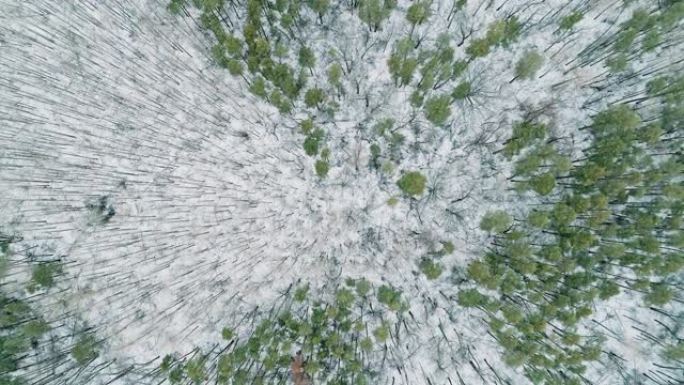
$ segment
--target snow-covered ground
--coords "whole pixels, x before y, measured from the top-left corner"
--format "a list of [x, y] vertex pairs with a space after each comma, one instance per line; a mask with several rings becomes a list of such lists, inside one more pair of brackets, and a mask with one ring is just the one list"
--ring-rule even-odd
[[[369, 139], [357, 126], [367, 119], [363, 98], [349, 100], [341, 109], [338, 122], [324, 125], [333, 157], [329, 177], [322, 181], [313, 173], [313, 160], [302, 152], [302, 137], [291, 120], [249, 94], [246, 83], [211, 63], [208, 53], [212, 43], [189, 18], [174, 17], [165, 9], [166, 1], [141, 0], [21, 1], [1, 0], [0, 16], [0, 226], [22, 235], [24, 245], [41, 245], [47, 258], [62, 257], [66, 268], [57, 285], [66, 292], [59, 304], [45, 297], [44, 312], [54, 319], [72, 311], [93, 327], [106, 342], [101, 360], [117, 359], [119, 365], [149, 362], [164, 355], [213, 345], [223, 327], [234, 323], [255, 306], [271, 307], [281, 291], [298, 279], [316, 286], [339, 276], [364, 277], [376, 284], [387, 282], [402, 289], [416, 318], [410, 346], [396, 348], [405, 352], [409, 373], [395, 376], [403, 384], [443, 384], [458, 373], [468, 385], [482, 382], [475, 365], [493, 381], [485, 361], [513, 383], [526, 383], [522, 375], [504, 366], [497, 357], [498, 346], [475, 311], [462, 309], [449, 299], [459, 288], [448, 280], [430, 282], [418, 272], [417, 261], [444, 241], [454, 242], [456, 252], [443, 258], [447, 276], [453, 268], [462, 269], [486, 247], [489, 239], [477, 228], [481, 214], [494, 208], [523, 213], [527, 209], [508, 185], [509, 166], [493, 153], [510, 134], [510, 124], [522, 116], [521, 105], [551, 105], [547, 117], [560, 137], [585, 124], [591, 111], [581, 108], [595, 93], [583, 84], [604, 72], [601, 65], [568, 70], [570, 61], [598, 35], [612, 26], [619, 7], [615, 4], [600, 19], [587, 15], [569, 42], [550, 47], [540, 80], [511, 82], [515, 62], [527, 48], [546, 49], [557, 37], [549, 15], [567, 1], [504, 1], [500, 9], [468, 1], [467, 22], [481, 35], [492, 20], [517, 10], [520, 19], [537, 24], [511, 49], [498, 49], [472, 64], [466, 75], [481, 92], [470, 101], [455, 107], [449, 129], [434, 129], [407, 107], [406, 95], [392, 87], [385, 65], [392, 44], [382, 50], [381, 43], [409, 28], [398, 11], [374, 38], [381, 42], [355, 70], [363, 80], [363, 90], [381, 102], [381, 114], [406, 125], [402, 132], [419, 150], [404, 158], [388, 176], [367, 167]], [[400, 198], [397, 206], [388, 206], [387, 199], [401, 194], [395, 183], [402, 170], [422, 170], [434, 192], [418, 201]], [[104, 196], [116, 213], [108, 222], [98, 221], [85, 205]], [[437, 10], [430, 25], [418, 27], [429, 45], [447, 23], [446, 12]], [[597, 14], [614, 2], [605, 1], [591, 11]], [[612, 375], [596, 384], [614, 384]], [[349, 26], [352, 21], [338, 20], [336, 26]], [[349, 44], [367, 44], [360, 37]]]

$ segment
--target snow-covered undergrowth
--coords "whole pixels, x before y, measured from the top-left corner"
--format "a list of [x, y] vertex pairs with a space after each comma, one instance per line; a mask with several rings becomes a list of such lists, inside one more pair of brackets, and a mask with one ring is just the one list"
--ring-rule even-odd
[[[306, 325], [309, 303], [291, 305], [296, 286], [308, 285], [310, 305], [339, 306], [339, 289], [348, 277], [368, 280], [374, 293], [382, 287], [396, 288], [406, 302], [401, 312], [382, 314], [383, 299], [365, 298], [350, 314], [368, 323], [365, 329], [342, 335], [344, 349], [356, 349], [364, 331], [376, 344], [357, 356], [376, 384], [524, 384], [535, 380], [530, 368], [545, 365], [536, 347], [511, 344], [491, 322], [501, 310], [508, 327], [517, 323], [516, 303], [533, 325], [536, 303], [521, 291], [500, 293], [499, 283], [490, 284], [496, 258], [476, 272], [471, 263], [492, 250], [505, 250], [532, 211], [564, 200], [592, 150], [596, 114], [625, 101], [640, 114], [639, 133], [659, 117], [658, 103], [681, 104], [681, 91], [673, 77], [642, 101], [648, 81], [681, 71], [682, 33], [675, 0], [661, 4], [674, 8], [650, 26], [622, 27], [642, 7], [655, 16], [662, 13], [652, 2], [507, 0], [395, 2], [353, 1], [277, 1], [255, 14], [240, 1], [49, 1], [1, 2], [0, 45], [0, 228], [7, 267], [2, 289], [32, 306], [51, 327], [22, 330], [35, 346], [19, 366], [1, 371], [19, 373], [31, 383], [156, 383], [169, 376], [170, 361], [158, 369], [164, 355], [187, 366], [179, 381], [212, 381], [221, 377], [220, 354], [246, 341], [260, 321], [277, 319], [284, 306], [293, 306]], [[581, 378], [588, 384], [675, 383], [683, 378], [681, 351], [664, 363], [660, 351], [682, 345], [681, 275], [666, 278], [671, 301], [650, 300], [657, 310], [641, 306], [641, 293], [662, 294], [661, 286], [646, 282], [632, 259], [615, 282], [636, 289], [590, 300], [594, 315], [570, 293], [544, 293], [555, 306], [568, 295], [574, 323], [548, 322], [549, 336], [595, 348], [578, 360], [595, 360], [577, 376], [560, 374], [558, 384]], [[664, 182], [681, 188], [681, 120], [676, 110], [660, 134], [654, 163], [675, 160]], [[679, 267], [682, 244], [664, 243], [662, 258]], [[466, 297], [478, 285], [488, 296], [502, 298], [503, 309], [479, 297]], [[538, 143], [548, 143], [553, 153], [541, 162], [526, 156], [541, 148]], [[272, 354], [288, 356], [305, 343], [292, 336], [293, 343]], [[260, 381], [282, 383], [289, 373], [273, 371]], [[682, 226], [669, 224], [657, 237], [669, 240]], [[553, 242], [553, 226], [528, 242]], [[674, 209], [654, 216], [662, 224], [682, 214]], [[527, 272], [514, 261], [512, 271], [533, 275], [545, 262]], [[334, 372], [361, 383], [339, 363]], [[249, 23], [257, 23], [254, 42], [246, 39]], [[391, 336], [378, 337], [372, 330], [385, 325]], [[485, 213], [494, 213], [491, 226], [479, 225]], [[578, 211], [577, 229], [590, 217]], [[649, 192], [630, 201], [650, 203]], [[283, 17], [296, 7], [296, 23]], [[226, 326], [234, 338], [219, 339]], [[660, 264], [650, 269], [673, 274]], [[663, 102], [673, 92], [679, 100]], [[681, 200], [676, 190], [668, 199]]]

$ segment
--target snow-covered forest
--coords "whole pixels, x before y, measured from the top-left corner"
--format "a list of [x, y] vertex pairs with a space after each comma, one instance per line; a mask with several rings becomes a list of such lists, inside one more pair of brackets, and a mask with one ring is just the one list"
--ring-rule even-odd
[[684, 0], [0, 0], [0, 385], [325, 384], [342, 385], [682, 385], [684, 375]]

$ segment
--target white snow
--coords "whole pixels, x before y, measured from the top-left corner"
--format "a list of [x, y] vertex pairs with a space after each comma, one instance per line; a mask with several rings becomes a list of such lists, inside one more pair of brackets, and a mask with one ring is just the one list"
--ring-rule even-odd
[[[499, 362], [497, 342], [490, 338], [477, 312], [460, 308], [451, 298], [459, 288], [448, 280], [428, 281], [417, 270], [418, 259], [444, 241], [454, 242], [456, 252], [443, 258], [447, 276], [453, 267], [464, 268], [489, 242], [478, 226], [482, 213], [495, 208], [522, 214], [528, 209], [506, 182], [510, 166], [493, 153], [510, 134], [510, 124], [522, 117], [521, 105], [552, 104], [549, 119], [560, 137], [587, 123], [589, 111], [582, 106], [595, 92], [583, 85], [604, 71], [601, 63], [566, 72], [573, 57], [613, 23], [593, 18], [605, 6], [592, 6], [569, 45], [557, 44], [547, 51], [541, 80], [511, 82], [515, 62], [527, 48], [544, 49], [557, 39], [548, 11], [567, 5], [565, 1], [507, 1], [502, 9], [471, 0], [462, 21], [473, 27], [475, 37], [483, 36], [489, 23], [519, 9], [518, 18], [536, 24], [510, 49], [497, 48], [485, 58], [472, 62], [465, 76], [480, 92], [469, 101], [452, 107], [452, 120], [446, 129], [433, 128], [408, 104], [409, 88], [395, 90], [385, 65], [394, 40], [410, 29], [398, 11], [367, 42], [357, 17], [347, 14], [332, 22], [335, 33], [312, 32], [311, 42], [321, 62], [309, 84], [323, 84], [329, 58], [321, 53], [332, 45], [356, 59], [351, 77], [361, 80], [359, 96], [349, 82], [334, 123], [320, 119], [332, 157], [329, 177], [321, 181], [313, 171], [313, 159], [304, 155], [295, 122], [249, 94], [246, 84], [209, 62], [210, 41], [189, 18], [171, 16], [165, 9], [166, 1], [29, 1], [0, 3], [0, 174], [0, 225], [24, 236], [24, 244], [44, 244], [68, 262], [59, 286], [70, 291], [61, 305], [44, 307], [53, 319], [68, 311], [80, 314], [108, 343], [101, 360], [116, 359], [119, 366], [145, 363], [169, 353], [211, 346], [219, 339], [222, 327], [233, 324], [257, 305], [270, 309], [280, 292], [298, 279], [319, 286], [332, 276], [365, 277], [375, 284], [387, 282], [402, 289], [416, 318], [411, 335], [392, 351], [409, 371], [400, 375], [387, 368], [387, 377], [404, 384], [444, 384], [462, 377], [466, 384], [483, 383], [469, 362], [480, 365], [487, 381], [495, 381], [484, 360], [515, 384], [527, 383], [522, 375]], [[394, 118], [409, 147], [391, 175], [368, 169], [370, 126], [381, 117]], [[387, 199], [401, 194], [395, 183], [402, 170], [421, 170], [436, 192], [415, 202], [400, 197], [398, 206], [387, 206]], [[416, 29], [427, 48], [447, 26], [447, 1], [442, 1], [429, 24]], [[94, 224], [84, 204], [101, 196], [108, 196], [117, 213], [107, 224]], [[630, 352], [630, 362], [640, 366], [640, 347], [614, 348]], [[620, 312], [627, 299], [615, 299], [615, 312]], [[596, 384], [615, 384], [613, 375]], [[370, 95], [371, 108], [365, 108], [365, 95]], [[464, 58], [465, 43], [455, 54]], [[551, 87], [571, 77], [562, 87]], [[449, 32], [456, 34], [458, 20]]]

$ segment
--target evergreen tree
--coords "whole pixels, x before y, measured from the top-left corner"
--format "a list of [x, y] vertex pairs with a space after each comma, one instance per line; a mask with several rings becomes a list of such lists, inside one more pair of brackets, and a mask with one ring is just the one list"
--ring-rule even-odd
[[359, 0], [359, 16], [368, 26], [370, 31], [376, 31], [380, 28], [381, 22], [388, 18], [392, 10], [396, 5], [396, 0]]
[[467, 270], [467, 274], [469, 278], [474, 280], [479, 284], [489, 289], [495, 289], [498, 285], [498, 280], [496, 276], [492, 273], [488, 265], [481, 261], [472, 261], [468, 266]]
[[324, 178], [327, 176], [329, 169], [329, 165], [328, 161], [324, 160], [320, 159], [322, 160], [317, 160], [315, 163], [315, 169], [316, 173], [320, 178]]
[[529, 181], [529, 184], [534, 191], [538, 194], [544, 196], [550, 194], [553, 190], [556, 185], [556, 181], [555, 177], [552, 172], [548, 172], [540, 175], [536, 176]]
[[320, 107], [320, 105], [324, 99], [324, 91], [319, 88], [311, 88], [306, 91], [304, 98], [304, 101], [307, 107], [311, 108], [316, 107]]
[[645, 295], [644, 299], [647, 304], [652, 305], [661, 306], [671, 301], [674, 296], [674, 294], [671, 288], [665, 284], [661, 282], [657, 283], [653, 283], [651, 284], [649, 292]]
[[624, 54], [618, 54], [612, 56], [606, 60], [606, 65], [611, 73], [618, 73], [626, 70], [628, 63], [628, 57]]
[[577, 23], [583, 19], [584, 13], [577, 11], [575, 11], [570, 14], [562, 18], [559, 24], [559, 30], [566, 31], [572, 29]]
[[88, 332], [84, 332], [79, 338], [76, 343], [71, 350], [71, 354], [74, 359], [79, 366], [84, 366], [99, 357], [99, 354], [97, 350], [99, 344], [96, 339], [94, 335]]
[[483, 38], [481, 39], [476, 39], [472, 41], [470, 45], [466, 49], [466, 53], [473, 58], [483, 57], [489, 54], [491, 45], [487, 39]]
[[225, 68], [228, 69], [229, 73], [234, 76], [238, 76], [243, 74], [244, 70], [244, 68], [242, 62], [238, 60], [232, 59], [228, 59], [225, 63]]
[[401, 178], [397, 182], [397, 184], [402, 191], [407, 194], [411, 196], [418, 196], [423, 194], [427, 181], [426, 177], [419, 172], [415, 171], [411, 171], [403, 174]]
[[316, 156], [318, 153], [320, 144], [323, 139], [324, 133], [323, 129], [316, 129], [307, 136], [304, 141], [303, 146], [306, 154], [310, 156]]
[[327, 11], [330, 5], [330, 0], [307, 0], [309, 6], [312, 10], [318, 14], [319, 18], [319, 22], [322, 23], [322, 20], [323, 16]]
[[311, 49], [305, 46], [302, 46], [299, 51], [298, 59], [300, 66], [308, 68], [313, 75], [312, 69], [315, 65], [316, 61], [315, 55]]
[[543, 139], [546, 135], [547, 131], [547, 127], [543, 124], [530, 121], [523, 121], [513, 125], [512, 137], [506, 142], [502, 151], [505, 156], [509, 158], [520, 153], [523, 148], [529, 146], [537, 140]]
[[468, 98], [471, 94], [472, 89], [471, 87], [471, 83], [467, 81], [463, 81], [456, 86], [452, 92], [451, 95], [455, 100], [462, 100]]
[[183, 9], [186, 5], [187, 0], [170, 0], [170, 1], [167, 7], [170, 12], [174, 14], [180, 14]]
[[255, 77], [250, 87], [250, 91], [255, 95], [257, 96], [265, 99], [267, 97], [266, 82], [261, 76], [256, 76], [258, 77]]
[[339, 63], [335, 62], [335, 63], [331, 64], [329, 68], [328, 69], [328, 80], [331, 85], [336, 88], [339, 88], [341, 85], [341, 79], [343, 72], [342, 67]]
[[426, 119], [432, 123], [439, 126], [444, 124], [450, 116], [451, 112], [450, 106], [451, 102], [451, 98], [447, 95], [443, 94], [443, 95], [434, 96], [425, 101], [424, 110]]
[[40, 263], [34, 266], [32, 270], [31, 281], [28, 286], [29, 292], [33, 292], [39, 288], [48, 289], [54, 286], [56, 276], [62, 273], [62, 265], [57, 261], [50, 261], [48, 262]]
[[457, 300], [460, 305], [466, 307], [482, 307], [486, 306], [487, 302], [487, 297], [480, 293], [475, 289], [468, 289], [466, 290], [459, 291]]
[[499, 233], [503, 233], [511, 227], [512, 223], [512, 218], [504, 211], [490, 211], [485, 214], [482, 218], [480, 224], [480, 228], [485, 231], [490, 232]]
[[434, 280], [438, 278], [442, 273], [443, 269], [440, 263], [435, 261], [430, 258], [422, 258], [419, 264], [420, 269], [426, 277], [426, 278], [430, 280]]
[[429, 19], [431, 13], [430, 8], [430, 3], [424, 0], [415, 3], [409, 6], [406, 14], [406, 18], [412, 26], [411, 35], [416, 25], [421, 25]]
[[417, 58], [411, 56], [413, 49], [413, 41], [409, 38], [403, 38], [396, 43], [390, 56], [387, 61], [388, 69], [396, 84], [404, 86], [409, 84], [418, 65], [418, 61]]
[[515, 79], [533, 79], [538, 70], [541, 68], [544, 62], [544, 58], [536, 51], [526, 51], [516, 64], [515, 69]]

